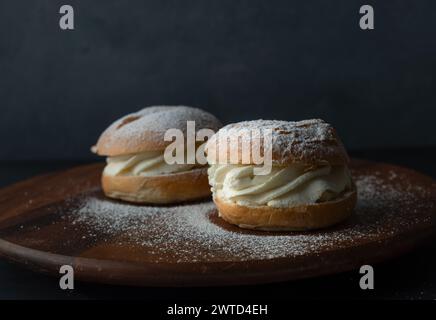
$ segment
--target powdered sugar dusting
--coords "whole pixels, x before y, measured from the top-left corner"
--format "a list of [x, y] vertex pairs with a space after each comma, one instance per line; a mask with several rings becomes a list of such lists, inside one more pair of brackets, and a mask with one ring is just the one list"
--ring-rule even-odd
[[160, 262], [163, 256], [170, 257], [176, 262], [210, 261], [236, 261], [259, 260], [286, 257], [295, 257], [327, 250], [333, 246], [350, 246], [356, 241], [369, 241], [378, 240], [381, 232], [385, 235], [394, 235], [407, 229], [413, 229], [414, 225], [429, 220], [428, 216], [410, 219], [410, 212], [400, 213], [394, 209], [400, 206], [408, 206], [417, 212], [423, 209], [417, 197], [429, 197], [419, 185], [404, 185], [404, 176], [394, 172], [387, 179], [375, 174], [355, 176], [358, 193], [358, 203], [353, 217], [347, 222], [333, 228], [310, 233], [268, 233], [240, 230], [221, 221], [216, 215], [216, 209], [212, 202], [206, 202], [169, 207], [140, 206], [112, 201], [97, 196], [83, 198], [79, 206], [70, 213], [74, 223], [85, 225], [91, 235], [97, 233], [105, 235], [109, 242], [116, 237], [118, 241], [141, 248], [156, 262]]
[[244, 131], [255, 132], [259, 129], [261, 134], [265, 130], [272, 129], [273, 133], [278, 135], [283, 134], [290, 135], [292, 140], [301, 141], [317, 141], [334, 140], [335, 137], [332, 131], [332, 126], [320, 119], [313, 119], [298, 121], [268, 120], [260, 119], [258, 120], [244, 121], [227, 125], [220, 129], [220, 133], [225, 134], [229, 132], [232, 133], [236, 131]]
[[[343, 162], [347, 162], [348, 158], [345, 150], [335, 130], [331, 125], [320, 119], [312, 119], [300, 121], [261, 120], [246, 121], [230, 124], [220, 129], [216, 135], [212, 137], [208, 143], [206, 148], [211, 150], [215, 149], [218, 150], [223, 142], [236, 137], [240, 138], [239, 144], [248, 143], [255, 146], [259, 145], [259, 150], [271, 148], [273, 156], [273, 163], [277, 164], [285, 163], [291, 159], [310, 162], [314, 160], [328, 160], [332, 158], [342, 159]], [[271, 142], [266, 138], [269, 132], [271, 133]]]
[[109, 148], [118, 143], [137, 143], [137, 141], [153, 141], [157, 143], [163, 143], [166, 130], [171, 129], [178, 129], [185, 133], [187, 126], [187, 121], [195, 121], [196, 130], [207, 128], [216, 131], [221, 127], [221, 123], [216, 117], [209, 113], [200, 109], [186, 106], [154, 106], [152, 107], [147, 107], [137, 112], [129, 114], [116, 121], [107, 128], [101, 136], [97, 145], [97, 149], [105, 148]]

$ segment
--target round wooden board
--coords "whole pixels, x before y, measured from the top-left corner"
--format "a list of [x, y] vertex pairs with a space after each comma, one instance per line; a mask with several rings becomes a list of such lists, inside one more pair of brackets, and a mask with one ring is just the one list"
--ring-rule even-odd
[[241, 230], [222, 221], [210, 201], [173, 207], [154, 207], [131, 205], [105, 199], [98, 184], [103, 164], [87, 165], [62, 172], [36, 177], [0, 190], [0, 256], [36, 271], [59, 276], [59, 267], [66, 264], [74, 266], [76, 280], [140, 286], [194, 286], [250, 284], [289, 280], [334, 273], [357, 268], [364, 264], [372, 264], [407, 252], [432, 235], [436, 208], [436, 184], [432, 179], [409, 169], [385, 164], [354, 160], [352, 164], [352, 172], [359, 190], [359, 200], [354, 215], [348, 221], [329, 229], [305, 233], [275, 233]]

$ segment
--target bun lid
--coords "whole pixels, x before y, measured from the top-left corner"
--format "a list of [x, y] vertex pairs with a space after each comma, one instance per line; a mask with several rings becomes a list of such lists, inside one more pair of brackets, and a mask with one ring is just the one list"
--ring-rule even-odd
[[[302, 163], [310, 165], [316, 165], [328, 162], [331, 165], [347, 165], [349, 161], [347, 153], [336, 131], [331, 125], [320, 119], [311, 119], [296, 122], [273, 120], [262, 120], [246, 121], [230, 124], [222, 128], [213, 136], [209, 139], [206, 148], [209, 164], [256, 164], [251, 153], [243, 157], [243, 153], [248, 153], [247, 150], [261, 150], [260, 157], [264, 156], [263, 151], [271, 147], [272, 165], [289, 165], [295, 163]], [[264, 138], [266, 132], [271, 132], [271, 138]], [[242, 148], [243, 142], [247, 143], [250, 148]], [[250, 163], [243, 162], [242, 159], [249, 159]]]
[[134, 113], [129, 114], [119, 119], [112, 124], [101, 134], [96, 145], [91, 148], [93, 152], [103, 156], [115, 156], [138, 153], [140, 152], [164, 150], [166, 146], [172, 142], [164, 140], [164, 134], [169, 129], [180, 129], [185, 135], [187, 127], [187, 121], [195, 121], [195, 126], [196, 132], [202, 129], [210, 129], [216, 131], [222, 126], [220, 121], [216, 117], [209, 113], [200, 109], [186, 106], [151, 106]]

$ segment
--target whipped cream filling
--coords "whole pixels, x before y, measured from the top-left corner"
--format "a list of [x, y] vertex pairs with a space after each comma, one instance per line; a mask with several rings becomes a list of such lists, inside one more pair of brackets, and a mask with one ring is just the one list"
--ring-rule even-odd
[[352, 182], [349, 170], [346, 166], [331, 166], [327, 164], [323, 166], [311, 168], [300, 164], [284, 167], [277, 167], [273, 166], [271, 173], [267, 175], [254, 175], [253, 170], [255, 165], [241, 165], [220, 164], [212, 165], [208, 170], [209, 180], [214, 196], [218, 196], [226, 201], [235, 202], [240, 205], [249, 206], [260, 206], [264, 205], [274, 207], [290, 207], [332, 200], [346, 190], [351, 188]]
[[104, 174], [110, 176], [126, 175], [139, 176], [151, 176], [176, 173], [190, 170], [199, 166], [196, 164], [167, 164], [164, 158], [164, 150], [160, 151], [153, 151], [143, 152], [138, 154], [110, 157], [107, 158], [107, 164], [104, 170]]

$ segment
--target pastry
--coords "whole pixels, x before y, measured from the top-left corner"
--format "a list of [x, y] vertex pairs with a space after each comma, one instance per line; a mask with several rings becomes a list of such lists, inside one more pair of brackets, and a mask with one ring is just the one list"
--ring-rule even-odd
[[[195, 134], [201, 129], [210, 129], [216, 132], [221, 126], [220, 121], [213, 115], [200, 109], [182, 106], [156, 106], [145, 108], [137, 112], [125, 116], [115, 122], [105, 130], [92, 150], [99, 155], [107, 157], [107, 163], [102, 175], [102, 188], [107, 197], [138, 203], [168, 204], [204, 198], [210, 195], [210, 190], [207, 177], [207, 163], [199, 164], [196, 159], [192, 162], [168, 164], [164, 156], [165, 149], [173, 142], [165, 140], [165, 133], [170, 129], [175, 129], [186, 135], [188, 121], [195, 121]], [[194, 150], [200, 148], [202, 144], [198, 143], [194, 146]]]
[[[228, 222], [243, 228], [273, 231], [288, 230], [308, 230], [328, 227], [344, 220], [351, 215], [357, 199], [356, 189], [348, 167], [349, 159], [345, 149], [334, 128], [322, 120], [315, 119], [296, 122], [265, 120], [248, 121], [231, 124], [221, 128], [206, 144], [207, 159], [210, 165], [208, 173], [214, 201], [219, 211], [219, 216]], [[262, 175], [255, 173], [255, 168], [259, 168], [259, 163], [254, 161], [254, 147], [258, 147], [262, 152], [264, 157], [269, 153], [271, 164], [270, 173]], [[243, 142], [249, 147], [243, 147]]]

